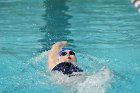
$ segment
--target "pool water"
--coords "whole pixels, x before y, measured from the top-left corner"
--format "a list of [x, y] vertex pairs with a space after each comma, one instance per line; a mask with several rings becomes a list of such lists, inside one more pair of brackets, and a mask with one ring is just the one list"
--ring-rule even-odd
[[[132, 3], [128, 0], [118, 1], [120, 0], [1, 0], [0, 3], [0, 93], [67, 93], [140, 93], [140, 88], [139, 90], [140, 82], [140, 62], [139, 64], [140, 56], [140, 34], [139, 29], [140, 21], [139, 17], [140, 15], [137, 10]], [[80, 81], [81, 77], [73, 77], [71, 78], [57, 74], [53, 78], [47, 69], [47, 57], [48, 51], [53, 43], [61, 40], [67, 40], [70, 47], [74, 48], [77, 56], [77, 63], [88, 75], [84, 77], [84, 80]], [[55, 79], [59, 76], [60, 80], [56, 81]], [[107, 66], [107, 70], [102, 69]]]

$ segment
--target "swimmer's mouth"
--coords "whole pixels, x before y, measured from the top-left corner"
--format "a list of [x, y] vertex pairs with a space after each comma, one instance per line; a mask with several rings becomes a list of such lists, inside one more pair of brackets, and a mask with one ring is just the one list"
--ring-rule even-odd
[[68, 57], [68, 59], [71, 59], [71, 57]]

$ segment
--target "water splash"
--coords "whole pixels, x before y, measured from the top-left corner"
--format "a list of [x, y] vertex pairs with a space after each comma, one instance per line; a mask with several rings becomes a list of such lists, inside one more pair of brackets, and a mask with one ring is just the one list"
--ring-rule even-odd
[[50, 80], [51, 78], [51, 81], [55, 82], [55, 83], [60, 85], [69, 87], [77, 85], [79, 83], [84, 81], [86, 77], [86, 74], [82, 72], [80, 72], [74, 73], [76, 74], [70, 77], [67, 75], [65, 75], [59, 72], [53, 72], [51, 75]]
[[33, 71], [38, 71], [36, 72], [46, 69], [46, 65], [48, 65], [46, 63], [47, 59], [48, 51], [45, 51], [33, 57], [26, 62], [28, 63], [25, 63], [23, 70], [23, 71], [27, 71], [28, 69], [29, 72], [32, 71], [31, 69], [35, 70]]
[[77, 93], [106, 93], [107, 89], [108, 88], [111, 81], [113, 75], [112, 74], [110, 69], [106, 68], [102, 68], [99, 72], [95, 73], [92, 75], [87, 77], [87, 79], [83, 82], [79, 84], [77, 88], [78, 88]]
[[29, 65], [31, 63], [35, 64], [40, 61], [44, 58], [46, 58], [47, 61], [47, 59], [48, 51], [45, 51], [32, 58], [28, 61]]

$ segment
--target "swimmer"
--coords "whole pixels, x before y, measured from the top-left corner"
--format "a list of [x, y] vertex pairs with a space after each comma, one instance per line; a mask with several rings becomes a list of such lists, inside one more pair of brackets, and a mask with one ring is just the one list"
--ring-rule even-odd
[[83, 70], [76, 66], [76, 56], [72, 48], [66, 48], [65, 46], [67, 45], [67, 41], [61, 41], [56, 43], [55, 43], [50, 50], [48, 56], [48, 66], [49, 70], [53, 72], [54, 71], [62, 72], [64, 75], [71, 75], [75, 72], [83, 72]]

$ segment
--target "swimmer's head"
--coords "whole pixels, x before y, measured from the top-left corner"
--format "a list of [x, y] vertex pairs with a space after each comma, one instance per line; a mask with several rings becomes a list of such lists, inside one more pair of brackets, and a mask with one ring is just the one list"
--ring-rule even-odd
[[62, 55], [60, 54], [66, 50], [68, 50], [72, 51], [74, 49], [66, 47], [65, 48], [61, 48], [59, 52], [59, 55]]
[[72, 48], [62, 48], [59, 52], [59, 61], [64, 62], [76, 62], [76, 58], [75, 53], [74, 53]]

